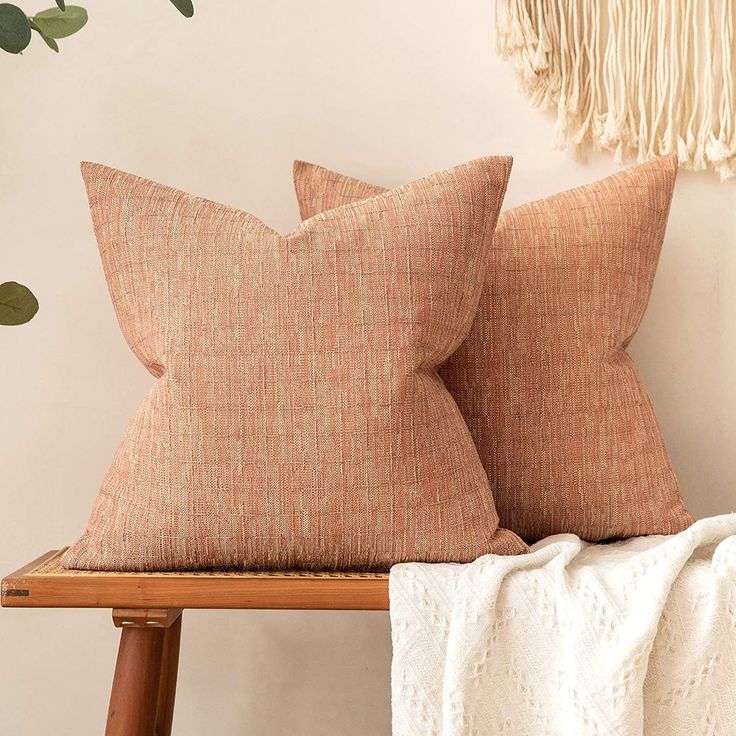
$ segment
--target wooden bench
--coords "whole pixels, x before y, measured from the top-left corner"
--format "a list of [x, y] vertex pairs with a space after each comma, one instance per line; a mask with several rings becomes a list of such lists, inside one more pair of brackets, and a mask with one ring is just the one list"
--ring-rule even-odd
[[59, 562], [63, 549], [47, 553], [2, 580], [1, 601], [3, 607], [78, 608], [111, 608], [114, 626], [122, 628], [105, 731], [107, 736], [168, 736], [171, 732], [177, 676], [182, 614], [183, 609], [261, 609], [388, 610], [388, 573], [229, 572], [109, 573], [65, 570]]

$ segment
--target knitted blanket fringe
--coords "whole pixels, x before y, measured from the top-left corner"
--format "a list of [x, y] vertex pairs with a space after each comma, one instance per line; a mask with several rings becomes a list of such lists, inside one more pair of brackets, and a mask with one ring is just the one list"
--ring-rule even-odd
[[556, 109], [557, 119], [552, 139], [556, 148], [591, 143], [595, 149], [614, 150], [617, 163], [633, 155], [639, 161], [676, 152], [682, 167], [698, 170], [713, 168], [723, 181], [736, 177], [736, 52], [736, 0], [496, 0], [496, 47], [501, 56], [514, 62], [520, 85], [536, 107]]

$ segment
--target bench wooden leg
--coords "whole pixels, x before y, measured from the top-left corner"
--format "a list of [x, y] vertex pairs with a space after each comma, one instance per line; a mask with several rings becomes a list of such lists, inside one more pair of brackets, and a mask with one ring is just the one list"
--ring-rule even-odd
[[177, 680], [182, 616], [180, 615], [170, 627], [165, 629], [161, 672], [159, 688], [155, 732], [155, 736], [170, 736], [171, 734]]
[[159, 629], [126, 628], [122, 630], [107, 719], [106, 736], [152, 736], [154, 732], [165, 630]]
[[178, 661], [181, 611], [123, 610], [115, 609], [113, 613], [113, 621], [122, 629], [107, 719], [105, 736], [169, 736], [171, 731]]

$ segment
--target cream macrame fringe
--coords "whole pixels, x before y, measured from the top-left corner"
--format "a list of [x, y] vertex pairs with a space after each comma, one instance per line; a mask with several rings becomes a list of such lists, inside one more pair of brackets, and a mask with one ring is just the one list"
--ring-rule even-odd
[[591, 142], [595, 147], [614, 150], [616, 162], [633, 153], [640, 162], [658, 155], [677, 153], [681, 166], [697, 170], [712, 167], [724, 181], [736, 176], [736, 49], [736, 0], [497, 0], [497, 51], [514, 63], [522, 88], [530, 95], [534, 105], [558, 110], [553, 140], [556, 147]]

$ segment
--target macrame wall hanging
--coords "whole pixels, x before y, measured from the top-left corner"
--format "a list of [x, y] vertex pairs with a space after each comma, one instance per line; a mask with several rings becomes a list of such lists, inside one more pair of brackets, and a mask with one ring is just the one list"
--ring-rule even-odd
[[629, 157], [644, 160], [661, 154], [677, 153], [681, 166], [697, 170], [713, 168], [723, 180], [736, 177], [736, 34], [736, 0], [497, 0], [496, 37], [498, 53], [513, 61], [522, 87], [537, 107], [556, 109], [557, 119], [552, 139], [556, 148], [591, 143], [595, 148], [613, 150], [618, 163]]

